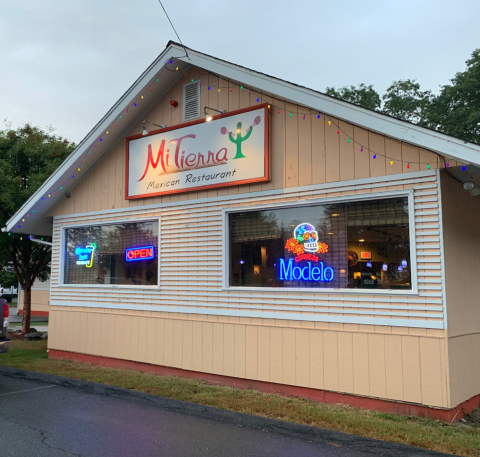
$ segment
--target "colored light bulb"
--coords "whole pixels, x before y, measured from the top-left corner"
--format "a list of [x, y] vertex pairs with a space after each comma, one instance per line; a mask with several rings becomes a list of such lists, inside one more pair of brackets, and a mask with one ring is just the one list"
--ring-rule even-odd
[[279, 109], [277, 113], [280, 114], [280, 110]]
[[243, 86], [240, 86], [241, 91], [243, 88]]
[[407, 167], [408, 170], [410, 168], [410, 164], [408, 162]]
[[142, 95], [141, 98], [142, 99], [145, 97]]
[[257, 102], [261, 101], [259, 100], [261, 99], [257, 98]]
[[218, 92], [220, 92], [220, 88], [219, 87]]
[[121, 119], [122, 117], [120, 114], [119, 118]]
[[373, 157], [373, 159], [376, 159], [376, 154], [374, 154]]
[[319, 115], [318, 113], [317, 118], [320, 119], [320, 114]]
[[60, 190], [63, 190], [63, 187], [60, 187]]
[[194, 81], [192, 77], [191, 82], [193, 82]]
[[303, 119], [305, 119], [305, 115], [303, 115]]
[[391, 160], [390, 163], [390, 165], [393, 165], [393, 160]]
[[430, 169], [431, 168], [429, 164], [427, 164], [427, 169]]
[[178, 67], [176, 67], [176, 71], [178, 71]]
[[363, 145], [361, 148], [361, 152], [363, 152]]
[[462, 167], [462, 171], [466, 171], [466, 167], [464, 164]]
[[230, 92], [234, 91], [232, 90], [234, 89], [230, 88]]
[[208, 90], [211, 90], [211, 88], [212, 87], [208, 86]]
[[290, 113], [290, 117], [293, 117], [293, 113]]
[[331, 121], [329, 119], [328, 124], [329, 125], [331, 125]]
[[159, 82], [159, 79], [157, 77], [156, 81]]
[[340, 130], [337, 130], [337, 134], [341, 133], [340, 132]]
[[347, 142], [350, 143], [351, 141], [350, 137]]
[[450, 166], [449, 162], [446, 162], [446, 167], [449, 167]]
[[270, 105], [268, 105], [268, 109], [270, 109]]

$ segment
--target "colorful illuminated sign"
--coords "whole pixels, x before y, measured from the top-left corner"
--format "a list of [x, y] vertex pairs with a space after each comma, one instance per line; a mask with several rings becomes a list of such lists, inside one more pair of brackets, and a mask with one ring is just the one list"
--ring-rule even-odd
[[[318, 232], [312, 224], [308, 223], [302, 223], [297, 225], [293, 232], [293, 238], [287, 240], [285, 248], [296, 255], [295, 259], [290, 258], [287, 262], [283, 259], [280, 259], [279, 270], [279, 279], [289, 281], [301, 280], [308, 281], [331, 282], [334, 277], [334, 270], [330, 267], [325, 267], [323, 262], [319, 262], [319, 258], [316, 254], [324, 254], [328, 252], [328, 246], [324, 243], [318, 242]], [[307, 265], [302, 267], [298, 266], [294, 266], [294, 259], [296, 263], [303, 261], [307, 261]], [[310, 262], [318, 262], [317, 267]]]
[[91, 268], [93, 265], [94, 256], [94, 252], [98, 246], [94, 243], [92, 243], [84, 248], [78, 247], [75, 249], [75, 253], [78, 257], [78, 260], [76, 262], [77, 265], [84, 265], [88, 268]]
[[362, 251], [361, 254], [361, 259], [366, 260], [370, 260], [372, 259], [372, 255], [371, 252], [366, 252]]
[[155, 258], [155, 250], [154, 246], [145, 246], [143, 247], [139, 247], [127, 248], [125, 252], [125, 257], [127, 262], [142, 260], [147, 260]]

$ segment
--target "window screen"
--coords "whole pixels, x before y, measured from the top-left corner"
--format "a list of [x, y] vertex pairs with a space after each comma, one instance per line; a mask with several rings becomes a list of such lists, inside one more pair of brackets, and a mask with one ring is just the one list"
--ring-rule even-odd
[[105, 284], [128, 285], [158, 285], [158, 221], [143, 222], [112, 224], [72, 228], [66, 230], [66, 262], [64, 272], [64, 283], [69, 284]]
[[335, 204], [292, 207], [282, 209], [229, 213], [229, 285], [243, 287], [331, 288], [388, 289], [411, 290], [410, 248], [408, 202], [407, 197]]

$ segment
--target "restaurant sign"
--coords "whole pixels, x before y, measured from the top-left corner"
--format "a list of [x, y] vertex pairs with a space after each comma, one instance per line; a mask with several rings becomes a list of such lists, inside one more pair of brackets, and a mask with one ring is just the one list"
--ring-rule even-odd
[[138, 135], [127, 138], [126, 151], [126, 199], [132, 199], [167, 194], [265, 181], [269, 180], [268, 159], [268, 109], [266, 104], [212, 117], [213, 121], [207, 122], [203, 119], [156, 131], [146, 135]]

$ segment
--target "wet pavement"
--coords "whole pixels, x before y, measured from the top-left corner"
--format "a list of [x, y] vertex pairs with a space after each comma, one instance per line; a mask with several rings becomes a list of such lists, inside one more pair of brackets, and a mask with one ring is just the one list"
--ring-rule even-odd
[[384, 455], [401, 456], [412, 455], [442, 455], [431, 452], [359, 437], [236, 413], [95, 384], [0, 367], [0, 453], [3, 457], [12, 456], [58, 457], [63, 456], [112, 456], [232, 457], [247, 456], [276, 457], [297, 456], [308, 457], [329, 456], [336, 457]]

